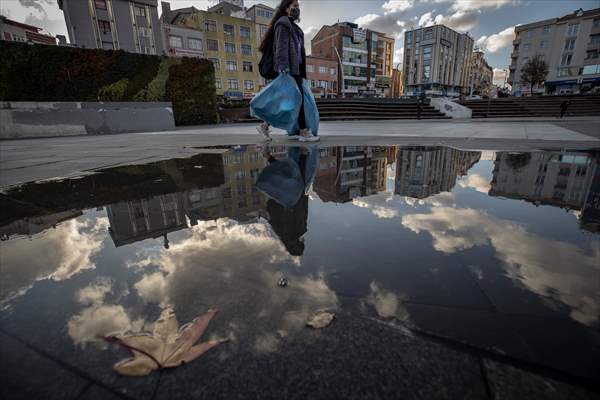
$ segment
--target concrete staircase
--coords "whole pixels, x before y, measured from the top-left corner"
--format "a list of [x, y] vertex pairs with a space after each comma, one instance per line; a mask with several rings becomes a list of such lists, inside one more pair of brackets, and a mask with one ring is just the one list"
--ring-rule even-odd
[[[413, 100], [387, 99], [317, 99], [317, 105], [321, 121], [346, 120], [380, 120], [403, 119], [418, 119], [417, 102]], [[430, 105], [424, 105], [421, 114], [421, 119], [450, 119]], [[259, 121], [248, 116], [237, 119], [236, 122], [246, 122]]]
[[477, 100], [469, 100], [459, 103], [473, 110], [472, 118], [502, 118], [525, 117], [555, 117], [559, 115], [560, 111], [560, 104], [565, 100], [572, 100], [567, 112], [567, 116], [600, 116], [600, 96], [596, 95], [580, 95], [578, 96], [547, 96], [525, 97], [517, 97]]
[[[332, 120], [374, 120], [397, 119], [418, 119], [417, 101], [411, 100], [386, 99], [325, 99], [317, 101], [321, 121]], [[446, 115], [436, 110], [431, 105], [424, 105], [421, 114], [421, 119], [450, 119]]]

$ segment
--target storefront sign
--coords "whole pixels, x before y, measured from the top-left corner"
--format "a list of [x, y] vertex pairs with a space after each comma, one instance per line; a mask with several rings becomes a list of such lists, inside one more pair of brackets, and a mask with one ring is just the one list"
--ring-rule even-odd
[[224, 93], [224, 97], [234, 99], [243, 99], [243, 92], [235, 91], [225, 91]]
[[366, 39], [366, 30], [365, 30], [358, 28], [353, 28], [353, 37], [352, 39], [354, 43], [363, 43]]

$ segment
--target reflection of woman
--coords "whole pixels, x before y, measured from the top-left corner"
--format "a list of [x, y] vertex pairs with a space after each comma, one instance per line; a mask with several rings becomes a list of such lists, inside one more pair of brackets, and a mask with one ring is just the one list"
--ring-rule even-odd
[[[291, 255], [298, 256], [303, 254], [304, 246], [303, 236], [307, 230], [308, 204], [308, 197], [306, 193], [313, 181], [318, 160], [318, 152], [310, 149], [296, 147], [288, 149], [287, 158], [280, 160], [275, 159], [268, 151], [264, 154], [269, 164], [261, 173], [257, 181], [257, 187], [267, 194], [270, 198], [267, 204], [268, 219], [272, 227]], [[288, 189], [284, 191], [279, 190], [283, 184]]]
[[[281, 0], [281, 1], [265, 35], [259, 49], [264, 54], [267, 50], [269, 46], [273, 46], [274, 62], [275, 72], [280, 74], [285, 73], [289, 73], [297, 83], [300, 93], [303, 93], [302, 83], [306, 76], [306, 56], [304, 46], [304, 34], [301, 28], [296, 23], [300, 17], [300, 8], [298, 0]], [[301, 95], [302, 101], [298, 118], [299, 135], [290, 136], [290, 138], [297, 138], [301, 141], [318, 141], [319, 137], [310, 133], [306, 126], [304, 107], [304, 96]], [[268, 121], [265, 121], [258, 129], [265, 138], [269, 140]]]

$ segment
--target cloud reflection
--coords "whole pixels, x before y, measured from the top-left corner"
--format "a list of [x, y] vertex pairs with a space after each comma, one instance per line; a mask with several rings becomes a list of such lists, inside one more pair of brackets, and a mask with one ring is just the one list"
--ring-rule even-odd
[[200, 309], [217, 306], [222, 317], [229, 322], [235, 336], [244, 336], [253, 342], [256, 351], [274, 351], [278, 347], [279, 339], [303, 327], [309, 315], [320, 308], [337, 308], [337, 297], [321, 276], [290, 276], [290, 285], [284, 288], [278, 287], [276, 283], [281, 274], [293, 274], [299, 261], [290, 255], [268, 224], [259, 222], [242, 224], [230, 219], [221, 219], [214, 221], [204, 221], [193, 227], [191, 237], [171, 245], [170, 249], [162, 251], [146, 265], [153, 265], [153, 271], [144, 274], [134, 286], [140, 297], [150, 303], [173, 306], [180, 310]]
[[407, 321], [409, 318], [409, 313], [402, 303], [406, 297], [405, 295], [400, 295], [382, 288], [380, 284], [374, 281], [370, 283], [370, 293], [366, 300], [367, 303], [373, 306], [380, 317], [387, 318], [394, 317], [401, 321]]
[[570, 317], [588, 326], [597, 323], [600, 315], [600, 251], [597, 247], [588, 252], [574, 244], [541, 237], [528, 232], [525, 227], [511, 221], [499, 219], [477, 210], [464, 208], [436, 207], [427, 214], [404, 215], [401, 224], [416, 233], [427, 232], [433, 237], [433, 246], [436, 250], [446, 253], [452, 253], [477, 246], [489, 245], [493, 247], [497, 258], [501, 260], [507, 276], [538, 295], [558, 300], [571, 308]]

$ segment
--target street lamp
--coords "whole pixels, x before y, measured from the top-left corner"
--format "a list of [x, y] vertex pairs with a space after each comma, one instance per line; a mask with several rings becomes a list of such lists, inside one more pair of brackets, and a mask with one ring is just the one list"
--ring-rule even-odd
[[341, 58], [339, 53], [336, 47], [334, 46], [331, 47], [334, 49], [338, 59], [339, 63], [339, 68], [338, 70], [341, 75], [341, 85], [340, 89], [341, 89], [342, 98], [345, 98], [345, 88], [343, 70], [343, 66]]

